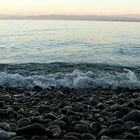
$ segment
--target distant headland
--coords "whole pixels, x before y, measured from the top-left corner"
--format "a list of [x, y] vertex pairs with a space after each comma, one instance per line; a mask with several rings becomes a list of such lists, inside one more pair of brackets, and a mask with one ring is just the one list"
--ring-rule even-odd
[[116, 21], [131, 22], [140, 22], [140, 15], [114, 15], [116, 16], [112, 15], [108, 16], [90, 15], [43, 15], [29, 16], [25, 16], [9, 15], [0, 15], [0, 19], [8, 20], [12, 19], [10, 20], [14, 19], [21, 20], [23, 19], [28, 20], [32, 19], [30, 20], [88, 20], [93, 21], [91, 20], [96, 21]]

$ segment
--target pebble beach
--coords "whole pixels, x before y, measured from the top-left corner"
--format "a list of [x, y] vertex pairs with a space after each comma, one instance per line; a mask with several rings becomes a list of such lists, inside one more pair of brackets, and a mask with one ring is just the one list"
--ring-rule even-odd
[[115, 91], [113, 90], [94, 89], [80, 90], [72, 89], [64, 87], [55, 88], [51, 87], [45, 90], [38, 86], [35, 86], [34, 89], [30, 90], [23, 88], [14, 88], [0, 87], [0, 139], [25, 140], [29, 139], [34, 140], [59, 139], [70, 140], [89, 139], [93, 140], [126, 139], [140, 139], [140, 90], [135, 90], [119, 89]]

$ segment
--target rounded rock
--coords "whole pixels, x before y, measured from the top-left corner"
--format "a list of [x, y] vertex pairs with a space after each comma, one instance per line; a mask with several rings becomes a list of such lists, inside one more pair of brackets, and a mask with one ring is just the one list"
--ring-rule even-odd
[[83, 133], [89, 132], [89, 126], [86, 124], [76, 124], [74, 128], [75, 128], [75, 131]]
[[7, 132], [3, 130], [0, 130], [0, 139], [4, 140], [5, 139], [10, 139], [15, 136], [16, 136], [16, 133], [14, 132]]
[[82, 134], [82, 139], [88, 140], [88, 139], [92, 140], [96, 140], [96, 137], [93, 135], [89, 133], [86, 133]]
[[16, 129], [16, 133], [19, 135], [32, 135], [30, 136], [35, 135], [45, 135], [46, 134], [46, 130], [45, 129], [41, 124], [35, 123], [21, 128]]
[[14, 137], [10, 140], [27, 140], [22, 136], [15, 136], [17, 137]]
[[97, 122], [93, 122], [92, 124], [91, 122], [90, 128], [92, 132], [96, 134], [97, 133], [102, 129], [101, 126], [101, 124]]
[[66, 140], [79, 140], [79, 138], [75, 136], [64, 136], [63, 139]]
[[123, 134], [122, 134], [121, 138], [124, 139], [125, 139], [129, 140], [134, 139], [134, 135], [132, 133], [126, 132]]
[[129, 113], [125, 116], [123, 118], [124, 121], [136, 121], [140, 122], [140, 112], [138, 111], [133, 111]]
[[26, 126], [30, 124], [30, 120], [27, 118], [23, 118], [21, 119], [17, 122], [18, 129], [19, 128]]

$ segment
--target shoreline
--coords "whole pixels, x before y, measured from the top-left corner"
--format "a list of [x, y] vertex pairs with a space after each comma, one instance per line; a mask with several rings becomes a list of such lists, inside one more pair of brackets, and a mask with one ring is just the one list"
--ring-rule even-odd
[[45, 90], [38, 86], [37, 86], [32, 90], [28, 90], [24, 88], [6, 88], [0, 87], [0, 120], [1, 118], [0, 127], [0, 139], [8, 139], [17, 140], [17, 138], [25, 139], [63, 139], [67, 140], [74, 139], [102, 139], [100, 140], [109, 139], [140, 139], [139, 127], [140, 129], [140, 111], [139, 113], [140, 105], [140, 91], [136, 91], [118, 90], [118, 91], [99, 89], [91, 89], [81, 90], [81, 91], [64, 87], [56, 88], [52, 87]]

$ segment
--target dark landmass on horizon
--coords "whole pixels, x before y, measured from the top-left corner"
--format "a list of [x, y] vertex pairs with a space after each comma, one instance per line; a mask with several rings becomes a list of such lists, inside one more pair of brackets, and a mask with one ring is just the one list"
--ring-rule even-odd
[[13, 20], [11, 19], [23, 20], [21, 19], [27, 20], [31, 20], [29, 19], [34, 20], [89, 20], [93, 21], [91, 20], [96, 21], [122, 21], [126, 22], [124, 21], [129, 22], [140, 22], [140, 15], [132, 15], [120, 16], [122, 15], [118, 16], [105, 16], [89, 15], [46, 15], [30, 16], [24, 16], [8, 15], [6, 16], [0, 15], [0, 19], [11, 20], [9, 19]]

